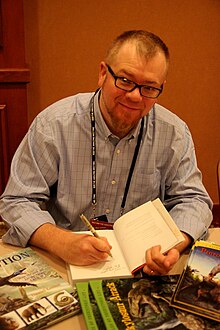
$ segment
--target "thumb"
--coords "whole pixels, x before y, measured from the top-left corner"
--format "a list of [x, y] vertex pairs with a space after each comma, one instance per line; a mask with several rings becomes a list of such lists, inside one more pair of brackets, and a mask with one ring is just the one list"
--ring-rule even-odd
[[174, 249], [169, 250], [166, 255], [165, 258], [164, 262], [164, 266], [167, 268], [171, 268], [179, 259], [180, 255], [179, 251], [177, 249], [173, 248]]

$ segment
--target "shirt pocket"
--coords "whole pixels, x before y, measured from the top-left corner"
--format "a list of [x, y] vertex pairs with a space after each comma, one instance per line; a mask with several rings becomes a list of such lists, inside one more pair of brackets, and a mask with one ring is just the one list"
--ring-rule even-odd
[[149, 174], [138, 172], [136, 176], [134, 176], [134, 179], [131, 186], [131, 190], [130, 192], [132, 197], [131, 198], [132, 207], [135, 207], [144, 203], [147, 201], [153, 200], [159, 197], [160, 197], [160, 188], [161, 176], [159, 171], [155, 171], [154, 173]]

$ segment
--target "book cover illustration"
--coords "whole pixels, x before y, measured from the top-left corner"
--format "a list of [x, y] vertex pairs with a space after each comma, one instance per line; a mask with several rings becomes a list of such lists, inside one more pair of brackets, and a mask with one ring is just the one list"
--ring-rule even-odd
[[34, 251], [30, 248], [26, 248], [0, 257], [0, 329], [40, 329], [50, 325], [79, 312], [80, 308], [77, 296], [77, 292], [51, 267]]
[[220, 322], [220, 245], [204, 241], [197, 241], [192, 248], [187, 264], [181, 276], [174, 294], [171, 301], [172, 305], [212, 319]]
[[[78, 283], [77, 288], [80, 300], [83, 306], [81, 299], [83, 299], [85, 308], [83, 312], [88, 329], [126, 330], [124, 329], [137, 330], [149, 329], [154, 330], [171, 329], [180, 330], [184, 329], [199, 330], [203, 329], [208, 330], [220, 329], [219, 323], [187, 312], [182, 310], [176, 309], [170, 306], [170, 301], [176, 287], [180, 275], [171, 275], [169, 276], [153, 277], [121, 279], [105, 280], [93, 280], [86, 283]], [[89, 287], [87, 298], [82, 298], [80, 292], [83, 285]]]

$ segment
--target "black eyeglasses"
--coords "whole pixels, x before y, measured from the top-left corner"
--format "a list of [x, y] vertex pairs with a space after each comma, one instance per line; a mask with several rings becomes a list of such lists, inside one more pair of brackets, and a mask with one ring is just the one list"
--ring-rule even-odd
[[129, 92], [131, 92], [137, 88], [138, 88], [141, 95], [148, 98], [156, 98], [162, 93], [163, 89], [163, 85], [162, 84], [160, 88], [158, 88], [146, 85], [141, 85], [134, 82], [126, 78], [127, 77], [119, 76], [115, 75], [115, 74], [111, 68], [107, 63], [106, 65], [107, 67], [109, 72], [115, 80], [115, 86], [120, 89]]

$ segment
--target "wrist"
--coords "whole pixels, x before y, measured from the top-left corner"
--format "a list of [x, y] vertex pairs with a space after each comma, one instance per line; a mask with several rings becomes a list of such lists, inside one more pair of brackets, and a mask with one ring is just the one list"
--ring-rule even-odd
[[193, 241], [192, 237], [184, 232], [182, 232], [182, 234], [184, 237], [184, 241], [176, 245], [175, 247], [179, 252], [180, 253], [181, 253], [186, 249], [192, 245]]
[[59, 228], [55, 225], [50, 223], [46, 223], [37, 228], [36, 230], [32, 235], [29, 241], [30, 244], [48, 251], [49, 252], [57, 254], [57, 251], [59, 251], [59, 245], [63, 244], [64, 237], [63, 232], [66, 231], [60, 228]]

